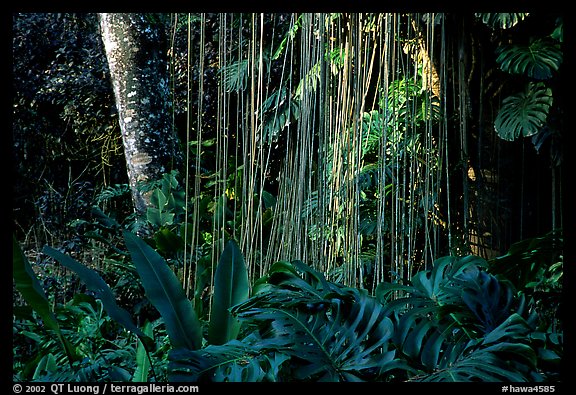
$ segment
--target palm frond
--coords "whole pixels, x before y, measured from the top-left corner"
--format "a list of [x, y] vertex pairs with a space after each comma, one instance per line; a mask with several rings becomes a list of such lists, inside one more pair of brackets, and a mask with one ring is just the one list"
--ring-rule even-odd
[[246, 89], [248, 83], [249, 67], [249, 63], [248, 59], [242, 59], [228, 64], [220, 68], [219, 72], [222, 76], [223, 87], [226, 92], [240, 92]]
[[260, 127], [262, 130], [262, 139], [268, 143], [272, 141], [277, 141], [281, 132], [293, 122], [299, 118], [300, 112], [300, 107], [298, 101], [293, 99], [290, 94], [288, 87], [283, 86], [272, 92], [263, 103], [260, 112]]

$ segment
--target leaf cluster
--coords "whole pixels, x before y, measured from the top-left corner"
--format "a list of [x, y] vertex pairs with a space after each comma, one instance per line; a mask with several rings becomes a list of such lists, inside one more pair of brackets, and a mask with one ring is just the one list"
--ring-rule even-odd
[[[531, 14], [515, 13], [501, 13], [499, 14], [475, 14], [481, 21], [495, 31], [512, 31], [510, 39], [498, 45], [495, 50], [495, 60], [501, 70], [510, 75], [520, 77], [524, 82], [524, 89], [503, 99], [494, 122], [495, 131], [503, 140], [512, 141], [522, 137], [532, 137], [535, 148], [539, 150], [543, 140], [552, 137], [552, 141], [559, 137], [558, 128], [552, 115], [557, 109], [557, 100], [554, 100], [555, 80], [559, 78], [564, 56], [562, 44], [563, 21], [561, 17], [556, 20], [554, 30], [550, 32], [530, 35], [527, 40], [522, 40], [513, 34], [515, 26], [522, 25], [523, 21], [534, 18]], [[551, 148], [552, 161], [557, 164], [562, 159], [557, 156], [554, 144]]]
[[[200, 319], [168, 264], [150, 245], [130, 232], [124, 231], [125, 243], [149, 300], [159, 312], [171, 346], [167, 348], [167, 378], [172, 381], [431, 381], [547, 381], [556, 377], [562, 354], [562, 332], [558, 325], [542, 325], [542, 307], [527, 298], [526, 288], [545, 273], [552, 272], [546, 283], [550, 285], [559, 279], [558, 266], [549, 262], [559, 259], [557, 234], [553, 234], [515, 245], [503, 261], [519, 255], [524, 258], [512, 262], [523, 267], [530, 260], [533, 268], [516, 278], [504, 278], [498, 261], [489, 262], [475, 256], [437, 258], [432, 269], [418, 272], [406, 284], [381, 282], [372, 296], [362, 289], [348, 287], [327, 280], [324, 275], [300, 261], [279, 261], [250, 288], [242, 254], [237, 244], [231, 239], [219, 259], [214, 285], [215, 293], [209, 321]], [[124, 355], [124, 363], [132, 358], [133, 375], [124, 367], [124, 378], [147, 377], [147, 371], [154, 368], [152, 355], [161, 348], [147, 324], [141, 329], [134, 324], [129, 313], [115, 302], [113, 292], [95, 271], [52, 248], [46, 247], [45, 252], [79, 275], [99, 303], [87, 305], [81, 327], [88, 329], [86, 318], [93, 317], [102, 331], [103, 322], [114, 322], [139, 338], [138, 347], [129, 355]], [[53, 316], [42, 292], [35, 284], [35, 278], [22, 255], [15, 255], [14, 266], [16, 285], [31, 307], [52, 323], [51, 330], [57, 332], [65, 316]], [[82, 351], [81, 344], [60, 332], [63, 349], [72, 346], [68, 360], [78, 369], [76, 354]], [[56, 374], [55, 352], [42, 354], [38, 369]], [[528, 250], [539, 251], [532, 260]], [[84, 335], [94, 337], [93, 328]]]

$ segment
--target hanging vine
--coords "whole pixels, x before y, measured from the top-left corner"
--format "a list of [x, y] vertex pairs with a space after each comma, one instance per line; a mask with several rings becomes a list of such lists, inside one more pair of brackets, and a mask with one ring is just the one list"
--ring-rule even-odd
[[[469, 146], [474, 120], [471, 86], [479, 68], [474, 50], [466, 51], [468, 33], [463, 25], [455, 28], [461, 34], [447, 39], [446, 22], [453, 31], [456, 25], [443, 14], [304, 13], [300, 14], [203, 14], [189, 18], [188, 77], [188, 97], [187, 145], [189, 149], [187, 184], [188, 200], [192, 203], [184, 232], [189, 244], [184, 271], [188, 286], [199, 299], [208, 290], [216, 261], [227, 239], [236, 239], [245, 255], [247, 268], [254, 282], [277, 261], [298, 259], [309, 263], [332, 280], [368, 289], [385, 280], [404, 282], [416, 272], [429, 267], [441, 253], [467, 254], [484, 226], [475, 219], [479, 198], [474, 192], [476, 172]], [[216, 81], [213, 110], [209, 111], [205, 86], [213, 76]], [[520, 117], [502, 118], [496, 119], [497, 128], [508, 130]], [[497, 23], [500, 18], [484, 16], [485, 23]], [[511, 99], [504, 103], [503, 111], [516, 103]], [[195, 39], [190, 37], [193, 27], [200, 27]]]

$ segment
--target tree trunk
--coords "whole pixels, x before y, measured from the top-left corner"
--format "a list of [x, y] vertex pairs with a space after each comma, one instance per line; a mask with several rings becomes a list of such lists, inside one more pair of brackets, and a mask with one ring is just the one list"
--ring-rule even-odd
[[149, 196], [139, 190], [139, 184], [160, 179], [162, 174], [178, 168], [182, 162], [182, 155], [177, 135], [173, 129], [170, 115], [171, 107], [168, 79], [167, 56], [164, 45], [167, 41], [164, 26], [157, 21], [159, 17], [153, 14], [145, 14], [101, 13], [99, 17], [101, 32], [110, 71], [123, 141], [129, 182], [136, 212], [139, 216], [145, 215], [150, 203]]

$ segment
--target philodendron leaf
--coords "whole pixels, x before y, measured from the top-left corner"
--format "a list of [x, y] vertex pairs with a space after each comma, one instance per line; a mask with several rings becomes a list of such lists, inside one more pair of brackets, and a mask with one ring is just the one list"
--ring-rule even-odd
[[121, 325], [126, 329], [137, 335], [143, 342], [148, 347], [154, 343], [152, 339], [147, 336], [134, 324], [130, 315], [126, 310], [118, 306], [115, 299], [115, 295], [106, 283], [96, 271], [83, 265], [67, 255], [49, 246], [45, 246], [43, 252], [55, 259], [62, 265], [75, 272], [86, 285], [89, 290], [93, 291], [102, 302], [104, 308], [110, 317]]
[[508, 97], [503, 100], [502, 105], [496, 118], [494, 126], [496, 131], [501, 138], [508, 141], [512, 141], [521, 136], [528, 137], [538, 133], [546, 121], [553, 99], [551, 89], [546, 87], [543, 83], [534, 83], [530, 82], [524, 91]]
[[432, 382], [527, 382], [534, 379], [530, 367], [522, 364], [533, 359], [534, 352], [530, 346], [518, 343], [503, 342], [483, 348], [470, 348], [461, 353], [455, 361], [445, 368], [435, 370], [428, 374], [418, 376], [409, 381]]
[[31, 308], [38, 313], [46, 327], [55, 331], [62, 345], [71, 365], [75, 357], [72, 347], [62, 334], [58, 323], [42, 287], [15, 237], [13, 235], [13, 276], [16, 288]]
[[178, 279], [165, 260], [151, 247], [144, 241], [134, 234], [128, 231], [123, 232], [126, 245], [136, 269], [140, 277], [148, 299], [156, 308], [163, 318], [170, 341], [175, 348], [200, 349], [202, 341], [202, 327], [190, 301], [187, 297]]
[[481, 20], [486, 25], [493, 29], [506, 29], [510, 28], [514, 26], [526, 18], [530, 14], [526, 13], [476, 13], [475, 16]]
[[502, 70], [509, 73], [524, 75], [539, 80], [543, 80], [551, 78], [554, 72], [558, 71], [563, 59], [563, 53], [558, 42], [546, 39], [539, 39], [531, 42], [527, 45], [506, 45], [499, 47], [496, 52], [497, 57], [496, 60]]
[[214, 293], [209, 328], [209, 339], [211, 344], [223, 344], [237, 337], [240, 327], [240, 323], [236, 318], [231, 315], [229, 309], [235, 305], [245, 301], [249, 295], [249, 283], [247, 271], [242, 253], [237, 244], [234, 240], [229, 240], [221, 255], [216, 270], [214, 282]]
[[[261, 347], [266, 345], [259, 342], [255, 343], [249, 339], [243, 339], [243, 341], [233, 340], [221, 345], [210, 344], [200, 350], [172, 349], [168, 355], [168, 380], [175, 382], [204, 382], [208, 381], [219, 382], [255, 382], [262, 381], [266, 373], [260, 365], [265, 365], [266, 355], [277, 356], [273, 353], [263, 353]], [[286, 356], [280, 363], [288, 358]]]

